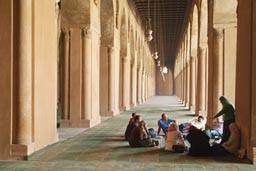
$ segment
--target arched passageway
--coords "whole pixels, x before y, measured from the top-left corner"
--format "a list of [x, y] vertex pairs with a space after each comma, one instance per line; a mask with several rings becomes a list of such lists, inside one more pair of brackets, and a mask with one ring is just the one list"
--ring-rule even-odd
[[[30, 154], [58, 141], [56, 122], [56, 115], [60, 116], [59, 126], [71, 128], [91, 128], [101, 123], [103, 116], [116, 116], [122, 111], [129, 110], [138, 104], [142, 104], [150, 97], [156, 95], [176, 95], [181, 103], [196, 114], [208, 117], [207, 125], [210, 126], [214, 123], [211, 119], [222, 107], [218, 98], [224, 94], [236, 107], [236, 121], [242, 132], [241, 148], [245, 149], [246, 155], [252, 162], [256, 164], [255, 115], [255, 30], [255, 2], [251, 0], [223, 0], [219, 1], [209, 0], [161, 0], [161, 5], [155, 0], [148, 1], [136, 0], [58, 0], [54, 3], [50, 0], [39, 1], [27, 0], [0, 0], [0, 89], [3, 90], [0, 99], [0, 132], [1, 136], [0, 145], [0, 160], [9, 160], [26, 159]], [[160, 21], [164, 23], [154, 23], [155, 37], [164, 42], [157, 42], [157, 46], [162, 52], [160, 67], [157, 60], [152, 57], [152, 44], [147, 39], [149, 34], [145, 28], [149, 27], [150, 16], [153, 21]], [[162, 65], [168, 66], [169, 72], [163, 75]]]
[[251, 170], [256, 169], [256, 166], [250, 165], [247, 160], [242, 160], [232, 156], [202, 157], [194, 157], [190, 156], [185, 153], [174, 153], [168, 152], [163, 149], [163, 144], [160, 146], [145, 148], [131, 148], [126, 140], [124, 142], [124, 132], [132, 112], [136, 112], [141, 115], [146, 122], [149, 128], [157, 129], [156, 121], [160, 118], [161, 112], [165, 112], [170, 117], [177, 120], [180, 123], [196, 117], [191, 115], [192, 113], [186, 108], [184, 106], [177, 97], [171, 96], [156, 96], [151, 98], [150, 98], [143, 104], [138, 106], [132, 110], [124, 112], [117, 116], [107, 120], [98, 125], [79, 134], [79, 135], [60, 142], [48, 147], [41, 151], [32, 155], [29, 162], [22, 161], [16, 162], [0, 162], [1, 168], [7, 170], [11, 169], [16, 170], [27, 169], [34, 170], [34, 169], [38, 170], [42, 169], [47, 170], [117, 170], [144, 170], [157, 169], [188, 170], [192, 169], [203, 170], [220, 169], [224, 171], [235, 170]]

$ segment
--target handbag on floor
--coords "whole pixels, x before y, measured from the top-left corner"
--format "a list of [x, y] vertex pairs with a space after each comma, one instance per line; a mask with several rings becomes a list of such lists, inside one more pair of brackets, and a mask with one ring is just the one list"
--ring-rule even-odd
[[178, 144], [173, 145], [172, 148], [173, 152], [178, 153], [184, 153], [186, 151], [186, 147], [184, 141], [185, 140], [180, 140]]
[[177, 153], [181, 153], [185, 152], [185, 147], [182, 145], [176, 144], [178, 145], [174, 145], [172, 146], [173, 152]]

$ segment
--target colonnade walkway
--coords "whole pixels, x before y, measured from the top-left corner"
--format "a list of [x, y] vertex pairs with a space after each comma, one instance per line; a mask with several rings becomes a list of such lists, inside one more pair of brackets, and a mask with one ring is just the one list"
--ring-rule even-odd
[[180, 123], [196, 117], [175, 97], [173, 96], [156, 96], [148, 99], [145, 103], [138, 106], [117, 116], [107, 119], [100, 124], [90, 129], [86, 130], [75, 136], [49, 146], [31, 155], [28, 161], [0, 161], [0, 169], [5, 171], [9, 170], [22, 171], [26, 170], [33, 171], [108, 171], [163, 171], [185, 171], [189, 170], [202, 171], [210, 170], [223, 171], [256, 170], [256, 166], [252, 165], [247, 159], [240, 159], [232, 156], [224, 157], [193, 157], [189, 156], [185, 153], [173, 153], [165, 151], [163, 146], [144, 148], [130, 148], [128, 142], [124, 141], [123, 135], [132, 112], [136, 112], [142, 116], [144, 120], [148, 123], [148, 128], [152, 127], [157, 131], [157, 121], [160, 117], [161, 113], [164, 112], [170, 117], [177, 120]]

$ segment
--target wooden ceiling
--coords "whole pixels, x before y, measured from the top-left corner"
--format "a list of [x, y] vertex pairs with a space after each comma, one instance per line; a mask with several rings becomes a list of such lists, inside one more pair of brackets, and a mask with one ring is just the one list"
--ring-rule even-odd
[[156, 49], [159, 55], [159, 59], [156, 59], [161, 61], [161, 66], [165, 65], [172, 68], [174, 64], [175, 57], [179, 39], [182, 31], [184, 21], [187, 15], [187, 10], [190, 4], [190, 0], [129, 0], [135, 7], [141, 19], [144, 28], [148, 27], [148, 22], [150, 17], [150, 24], [153, 31], [153, 39], [149, 42], [152, 52]]

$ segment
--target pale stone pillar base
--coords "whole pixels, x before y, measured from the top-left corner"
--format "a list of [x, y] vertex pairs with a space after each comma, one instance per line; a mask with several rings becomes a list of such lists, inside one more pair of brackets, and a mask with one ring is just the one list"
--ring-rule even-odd
[[32, 153], [33, 151], [34, 153], [34, 144], [32, 143], [28, 145], [16, 144], [11, 144], [10, 152], [11, 160], [26, 160], [28, 159], [28, 155]]
[[131, 106], [129, 105], [127, 105], [124, 107], [126, 112], [126, 110], [130, 110]]
[[131, 104], [130, 107], [132, 107], [132, 108], [138, 105], [136, 104]]
[[195, 112], [195, 107], [194, 106], [190, 106], [190, 110], [194, 112]]
[[124, 112], [126, 109], [126, 107], [122, 106], [123, 107], [119, 107], [119, 111], [122, 112]]
[[62, 120], [60, 124], [60, 127], [63, 128], [90, 128], [100, 123], [101, 117], [97, 117], [99, 118], [88, 120], [73, 121], [67, 120]]
[[182, 100], [182, 104], [185, 106], [186, 105], [186, 101], [184, 100]]
[[105, 113], [104, 113], [100, 116], [115, 116], [120, 114], [120, 111], [118, 110], [114, 111], [109, 111]]
[[189, 104], [188, 102], [184, 105], [189, 108]]
[[256, 147], [252, 147], [252, 164], [255, 165], [256, 165]]

